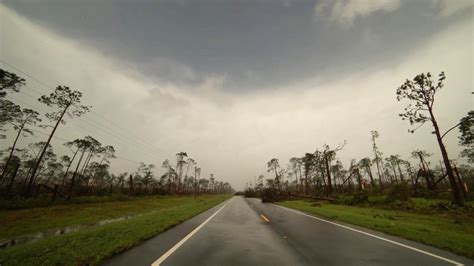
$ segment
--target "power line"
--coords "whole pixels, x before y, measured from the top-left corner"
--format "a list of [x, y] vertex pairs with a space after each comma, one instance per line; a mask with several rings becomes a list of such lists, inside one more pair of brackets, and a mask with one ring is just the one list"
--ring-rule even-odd
[[42, 109], [42, 111], [46, 112], [50, 112], [49, 111], [45, 111], [45, 109], [37, 107], [38, 106], [34, 106], [26, 102], [15, 98], [10, 95], [6, 95], [8, 96], [5, 96], [5, 98], [18, 102], [35, 109]]
[[[117, 128], [118, 128], [128, 133], [137, 138], [140, 140], [140, 137], [130, 132], [125, 129], [124, 129], [112, 121], [111, 121], [107, 119], [103, 116], [92, 110], [91, 109], [91, 113], [99, 117], [113, 125]], [[153, 148], [161, 152], [167, 153], [165, 151], [153, 145], [151, 145], [152, 147]], [[150, 145], [145, 142], [141, 141], [145, 144]], [[150, 142], [149, 140], [146, 141]]]
[[38, 98], [34, 96], [32, 96], [32, 95], [27, 93], [23, 91], [21, 91], [17, 92], [25, 95], [26, 95], [26, 96], [35, 100], [39, 99]]
[[[144, 149], [148, 150], [147, 153], [152, 154], [159, 157], [158, 153], [157, 155], [153, 150], [142, 144], [131, 139], [126, 136], [123, 135], [106, 126], [99, 123], [89, 118], [85, 117], [85, 118], [90, 119], [91, 122], [86, 121], [80, 118], [81, 117], [77, 117], [70, 121], [70, 123], [72, 123], [78, 120], [81, 121], [86, 124], [103, 131], [106, 133], [111, 135], [117, 138], [127, 142], [133, 145], [138, 145], [142, 147]], [[31, 107], [37, 109], [41, 109], [45, 112], [49, 112], [43, 109], [32, 105], [25, 102], [12, 97], [9, 94], [7, 97]], [[91, 130], [87, 130], [92, 132], [94, 132]], [[29, 94], [23, 93], [27, 95]], [[99, 128], [102, 127], [104, 128]]]
[[34, 80], [45, 87], [53, 91], [54, 91], [54, 89], [50, 89], [53, 87], [44, 83], [32, 76], [18, 68], [1, 59], [0, 58], [0, 62], [1, 62], [6, 65], [12, 68], [28, 77]]
[[[119, 159], [135, 163], [138, 163], [139, 165], [140, 162], [134, 160], [119, 156], [114, 156], [118, 159]], [[30, 129], [31, 131], [44, 135], [49, 136], [49, 134], [47, 133], [42, 132], [37, 130], [31, 129]], [[67, 142], [70, 141], [56, 136], [53, 136], [53, 138], [57, 139]]]
[[[132, 147], [137, 150], [143, 153], [145, 153], [152, 156], [156, 160], [160, 160], [160, 158], [155, 154], [150, 153], [149, 151], [143, 150], [143, 149], [138, 147], [134, 145], [130, 145], [130, 147]], [[72, 126], [81, 128], [85, 130], [94, 133], [92, 134], [97, 134], [97, 131], [95, 131], [91, 129], [89, 129], [77, 124], [71, 124]], [[110, 140], [120, 145], [123, 145], [123, 142], [119, 142], [114, 140]]]
[[[161, 160], [161, 159], [158, 155], [153, 153], [149, 151], [147, 151], [142, 148], [137, 147], [137, 144], [131, 142], [124, 138], [122, 138], [110, 132], [109, 132], [102, 130], [100, 132], [104, 132], [118, 139], [124, 140], [131, 144], [132, 145], [128, 145], [138, 151], [145, 153], [155, 158], [153, 159]], [[79, 118], [77, 118], [70, 121], [69, 121], [72, 126], [81, 128], [86, 131], [91, 132], [94, 134], [98, 134], [98, 132], [87, 128], [84, 127], [76, 124], [77, 120], [79, 120], [83, 122], [96, 128], [99, 128]], [[5, 97], [13, 100], [17, 101], [35, 109], [42, 109], [46, 112], [43, 108], [40, 108], [36, 106], [34, 106], [26, 102], [17, 99], [12, 97], [9, 94]], [[122, 145], [126, 143], [124, 143], [113, 140], [111, 141], [117, 144]], [[41, 134], [45, 134], [48, 136], [50, 135], [45, 133], [41, 132], [39, 133]], [[71, 141], [69, 140], [61, 139], [65, 141]], [[57, 137], [55, 138], [62, 139], [58, 137]], [[101, 133], [100, 136], [101, 135], [104, 137]]]
[[32, 88], [25, 84], [24, 83], [24, 87], [27, 89], [32, 91], [41, 96], [44, 95], [42, 93], [37, 90]]
[[[105, 130], [107, 132], [108, 129], [111, 133], [108, 134], [110, 134], [120, 138], [134, 145], [140, 145], [141, 147], [146, 149], [152, 152], [153, 153], [157, 152], [147, 146], [132, 139], [128, 138], [128, 137], [123, 135], [118, 132], [114, 131], [110, 128], [91, 119], [86, 116], [82, 117], [88, 119], [92, 122], [90, 122], [86, 121], [81, 118], [76, 118], [79, 120], [92, 126], [97, 128], [101, 130]], [[100, 127], [104, 128], [104, 129], [98, 128]]]
[[[39, 80], [18, 68], [1, 59], [0, 58], [0, 62], [14, 69], [42, 85], [46, 88], [52, 92], [54, 92], [53, 86], [51, 86]], [[90, 111], [97, 116], [113, 125], [118, 128], [130, 134], [129, 132], [103, 116], [92, 110]], [[10, 96], [8, 97], [10, 98], [33, 108], [37, 109], [39, 108], [20, 100], [14, 98]], [[140, 162], [123, 157], [119, 156], [116, 156], [117, 159], [119, 159], [135, 163], [140, 163]], [[41, 96], [43, 94], [37, 90], [30, 87], [25, 84], [24, 86], [28, 89], [36, 93]], [[42, 132], [38, 130], [30, 129], [31, 131], [48, 136], [50, 134]], [[56, 136], [53, 136], [53, 138], [68, 142], [69, 140]], [[27, 93], [21, 92], [31, 98], [36, 100], [37, 98]], [[150, 145], [161, 152], [166, 152], [158, 148], [153, 145]], [[85, 123], [87, 121], [81, 120]], [[145, 145], [147, 143], [142, 141]], [[137, 136], [133, 134], [136, 137], [140, 140]], [[137, 149], [137, 147], [131, 146]], [[94, 120], [88, 118], [92, 121]], [[109, 128], [111, 131], [113, 130]], [[84, 127], [81, 128], [85, 129]], [[121, 144], [123, 143], [118, 143]]]
[[[125, 132], [133, 136], [147, 146], [147, 148], [151, 147], [155, 149], [160, 152], [166, 153], [165, 151], [153, 145], [143, 141], [137, 136], [130, 132], [125, 129], [124, 129], [112, 121], [108, 119], [96, 112], [92, 110], [90, 112], [100, 118], [106, 121]], [[0, 62], [18, 71], [28, 77], [34, 80], [45, 87], [46, 88], [51, 91], [55, 91], [54, 90], [53, 86], [51, 86], [43, 82], [29, 74], [17, 67], [1, 59], [0, 58]], [[41, 93], [36, 90], [29, 87], [28, 86], [29, 89], [34, 91], [41, 95]], [[30, 95], [29, 96], [31, 97], [36, 99], [36, 98]]]
[[[28, 129], [30, 130], [37, 133], [47, 136], [51, 135], [49, 134], [51, 133], [46, 133], [38, 130], [32, 129]], [[63, 138], [55, 136], [53, 136], [53, 138], [61, 140], [67, 142], [71, 140], [67, 140]]]
[[115, 157], [118, 159], [119, 159], [135, 163], [140, 164], [141, 162], [136, 161], [122, 157], [118, 156]]

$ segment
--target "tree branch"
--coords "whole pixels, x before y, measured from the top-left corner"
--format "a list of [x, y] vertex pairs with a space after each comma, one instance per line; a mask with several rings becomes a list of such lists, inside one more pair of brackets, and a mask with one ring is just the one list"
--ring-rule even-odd
[[452, 130], [461, 125], [463, 123], [462, 121], [460, 122], [446, 131], [441, 137], [441, 139], [443, 139], [445, 135], [451, 131]]

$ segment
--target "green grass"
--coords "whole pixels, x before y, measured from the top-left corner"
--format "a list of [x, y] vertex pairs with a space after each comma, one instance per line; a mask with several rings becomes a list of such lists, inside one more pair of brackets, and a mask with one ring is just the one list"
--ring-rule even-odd
[[113, 195], [89, 196], [82, 196], [74, 197], [70, 200], [66, 200], [63, 198], [59, 198], [52, 202], [50, 196], [42, 196], [30, 198], [17, 197], [9, 199], [5, 198], [0, 198], [0, 211], [13, 210], [25, 209], [29, 209], [41, 207], [48, 207], [62, 205], [80, 204], [89, 203], [101, 203], [119, 201], [123, 201], [134, 200], [138, 197], [131, 197], [126, 195], [120, 194], [115, 194]]
[[[80, 225], [92, 225], [97, 222], [102, 220], [116, 218], [124, 216], [133, 215], [150, 212], [158, 209], [176, 206], [190, 202], [194, 202], [194, 198], [191, 196], [175, 197], [141, 197], [125, 201], [103, 202], [92, 202], [92, 203], [60, 205], [41, 208], [26, 209], [11, 211], [4, 211], [0, 212], [0, 239], [11, 239], [18, 236], [56, 228], [62, 228], [67, 226]], [[201, 196], [200, 199], [205, 199], [207, 196]]]
[[[11, 234], [9, 230], [16, 232], [30, 231], [50, 227], [48, 220], [57, 225], [69, 225], [86, 223], [101, 220], [105, 217], [118, 217], [131, 214], [145, 213], [131, 219], [93, 227], [76, 232], [60, 236], [56, 236], [0, 250], [0, 265], [77, 265], [85, 263], [96, 265], [106, 258], [134, 246], [147, 239], [212, 207], [230, 197], [229, 195], [219, 195], [217, 196], [201, 196], [196, 200], [192, 197], [185, 197], [147, 198], [132, 201], [98, 204], [91, 204], [33, 209], [30, 215], [26, 210], [3, 213], [0, 219], [3, 235]], [[28, 228], [23, 230], [15, 223], [19, 223]], [[2, 221], [4, 217], [10, 217], [9, 222]], [[17, 217], [16, 221], [11, 219], [13, 216]], [[4, 231], [5, 225], [10, 229]]]
[[449, 213], [425, 214], [393, 210], [387, 210], [369, 207], [358, 207], [352, 206], [310, 202], [300, 200], [286, 201], [277, 204], [320, 216], [345, 222], [379, 231], [389, 234], [405, 238], [450, 251], [470, 258], [474, 258], [474, 215], [462, 213], [458, 214]]

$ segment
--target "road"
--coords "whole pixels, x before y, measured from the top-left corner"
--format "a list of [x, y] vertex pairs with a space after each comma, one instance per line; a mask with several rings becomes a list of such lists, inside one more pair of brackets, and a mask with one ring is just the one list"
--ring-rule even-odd
[[105, 262], [105, 265], [298, 265], [452, 265], [459, 264], [474, 265], [474, 261], [435, 248], [354, 226], [322, 219], [271, 204], [264, 204], [256, 199], [245, 199], [241, 197], [234, 197], [227, 201], [147, 241], [141, 245], [123, 253]]

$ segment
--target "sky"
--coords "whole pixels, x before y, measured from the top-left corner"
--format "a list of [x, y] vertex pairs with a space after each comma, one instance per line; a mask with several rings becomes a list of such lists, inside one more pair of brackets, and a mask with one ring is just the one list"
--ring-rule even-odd
[[[60, 127], [52, 144], [57, 151], [67, 153], [61, 141], [92, 135], [105, 144], [112, 144], [120, 157], [112, 163], [112, 172], [134, 172], [140, 161], [157, 165], [157, 176], [162, 175], [161, 163], [167, 158], [174, 161], [176, 152], [185, 151], [201, 165], [203, 178], [213, 173], [217, 178], [230, 182], [234, 188], [241, 189], [256, 176], [266, 173], [266, 162], [277, 157], [284, 168], [290, 158], [312, 152], [326, 144], [334, 147], [347, 140], [347, 145], [337, 156], [348, 167], [350, 160], [371, 156], [370, 130], [379, 130], [379, 146], [384, 155], [397, 154], [407, 160], [414, 149], [425, 149], [432, 153], [433, 164], [437, 164], [440, 156], [431, 125], [427, 124], [413, 134], [409, 134], [410, 125], [398, 117], [407, 102], [396, 102], [395, 91], [405, 80], [423, 72], [439, 73], [444, 70], [447, 76], [444, 88], [438, 93], [435, 111], [442, 129], [450, 128], [473, 107], [473, 35], [474, 18], [472, 1], [433, 0], [429, 1], [363, 0], [307, 1], [286, 0], [224, 1], [124, 1], [60, 1], [2, 0], [0, 4], [0, 67], [25, 77], [29, 88], [12, 97], [41, 111], [49, 110], [35, 100], [40, 94], [49, 93], [56, 85], [65, 85], [84, 93], [83, 102], [94, 107], [92, 112], [79, 119], [68, 119], [66, 125]], [[457, 144], [457, 130], [445, 137], [450, 156], [462, 163], [458, 155], [461, 149]], [[46, 135], [36, 134], [20, 141], [23, 146], [34, 140], [44, 140]], [[12, 144], [11, 133], [8, 138], [0, 141], [2, 148]]]

